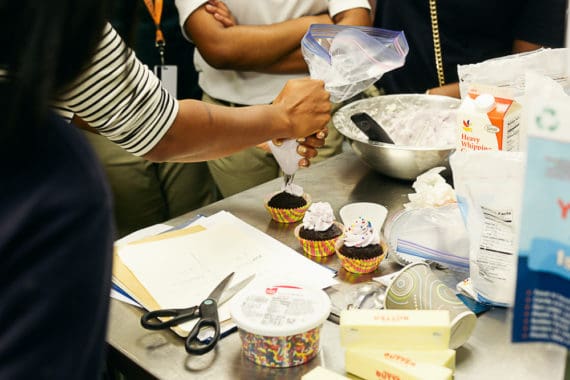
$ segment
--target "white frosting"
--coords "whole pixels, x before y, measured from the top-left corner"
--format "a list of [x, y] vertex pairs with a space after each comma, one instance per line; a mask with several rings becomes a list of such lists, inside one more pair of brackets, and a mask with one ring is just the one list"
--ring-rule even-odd
[[303, 227], [308, 230], [325, 231], [330, 228], [333, 223], [335, 219], [331, 205], [327, 202], [317, 202], [312, 204], [306, 212], [303, 219]]
[[345, 236], [344, 245], [351, 247], [364, 247], [375, 244], [379, 244], [380, 240], [379, 235], [373, 229], [371, 222], [359, 217], [356, 221], [349, 226], [345, 231]]
[[302, 187], [293, 183], [289, 183], [288, 185], [283, 184], [281, 187], [281, 191], [283, 191], [292, 195], [297, 196], [301, 196], [305, 193]]

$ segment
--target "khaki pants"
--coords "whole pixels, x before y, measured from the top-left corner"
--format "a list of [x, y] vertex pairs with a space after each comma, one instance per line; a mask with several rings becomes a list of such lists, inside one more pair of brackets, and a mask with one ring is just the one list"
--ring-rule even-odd
[[114, 198], [114, 210], [119, 238], [138, 229], [170, 219], [215, 201], [217, 197], [215, 185], [205, 162], [199, 163], [154, 163], [133, 155], [104, 137], [96, 134], [83, 131], [87, 138], [96, 152], [103, 166], [111, 186]]
[[[279, 166], [273, 155], [257, 147], [253, 147], [220, 159], [208, 161], [208, 165], [211, 173], [223, 197], [227, 197], [263, 183], [276, 178], [280, 175], [280, 171]], [[325, 145], [318, 149], [318, 156], [310, 161], [313, 164], [319, 162], [334, 155], [339, 154], [342, 150], [343, 136], [333, 127], [332, 122], [328, 124], [329, 133]], [[204, 93], [202, 100], [213, 104], [228, 105], [227, 103], [220, 102]]]

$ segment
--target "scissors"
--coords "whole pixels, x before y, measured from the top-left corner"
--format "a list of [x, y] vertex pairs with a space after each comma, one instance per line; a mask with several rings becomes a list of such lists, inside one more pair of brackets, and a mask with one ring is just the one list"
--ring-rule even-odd
[[[159, 330], [169, 328], [183, 323], [196, 318], [200, 318], [190, 332], [185, 342], [185, 348], [188, 353], [198, 355], [204, 354], [212, 350], [215, 346], [220, 337], [220, 323], [218, 313], [218, 305], [221, 305], [232, 297], [253, 279], [254, 275], [250, 276], [231, 288], [224, 292], [235, 272], [232, 272], [223, 279], [212, 291], [205, 300], [198, 305], [182, 309], [163, 309], [146, 312], [141, 318], [141, 324], [144, 328], [152, 330]], [[213, 329], [214, 333], [210, 339], [202, 340], [198, 337], [201, 332]], [[172, 317], [165, 321], [158, 320], [159, 317]], [[224, 296], [221, 300], [222, 293]]]

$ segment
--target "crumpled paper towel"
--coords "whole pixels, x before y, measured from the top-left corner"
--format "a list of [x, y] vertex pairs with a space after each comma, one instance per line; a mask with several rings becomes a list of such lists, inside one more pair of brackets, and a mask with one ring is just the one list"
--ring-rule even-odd
[[436, 167], [418, 176], [412, 186], [416, 193], [408, 194], [409, 203], [404, 204], [404, 208], [407, 210], [428, 207], [439, 207], [447, 204], [457, 202], [454, 189], [450, 186], [440, 174], [446, 167]]

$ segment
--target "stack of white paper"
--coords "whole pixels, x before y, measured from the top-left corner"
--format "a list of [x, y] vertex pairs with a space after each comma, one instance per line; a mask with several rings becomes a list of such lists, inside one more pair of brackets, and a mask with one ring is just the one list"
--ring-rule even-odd
[[[232, 272], [236, 272], [229, 287], [255, 273], [255, 278], [248, 287], [285, 284], [307, 287], [325, 288], [336, 283], [333, 278], [334, 272], [306, 258], [287, 246], [239, 219], [228, 212], [222, 211], [212, 216], [199, 219], [196, 223], [204, 227], [203, 231], [179, 234], [173, 237], [152, 240], [141, 243], [118, 244], [116, 247], [121, 260], [154, 299], [161, 308], [184, 308], [200, 304], [223, 278]], [[229, 320], [229, 308], [227, 303], [219, 307], [220, 321]], [[193, 322], [180, 327], [187, 331], [192, 327]]]

